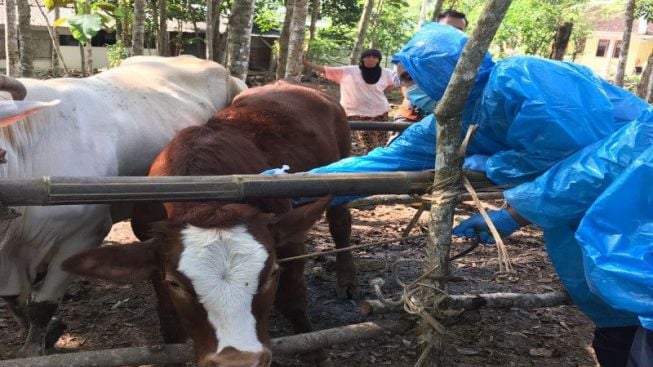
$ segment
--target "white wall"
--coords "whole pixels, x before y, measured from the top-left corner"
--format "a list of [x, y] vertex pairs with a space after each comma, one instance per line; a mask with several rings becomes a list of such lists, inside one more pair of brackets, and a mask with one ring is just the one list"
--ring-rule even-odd
[[[65, 64], [69, 70], [81, 70], [81, 63], [80, 50], [78, 46], [62, 46], [60, 47]], [[107, 50], [105, 47], [92, 47], [93, 63], [94, 69], [103, 69], [108, 67]], [[34, 66], [36, 70], [49, 70], [51, 67], [51, 63], [50, 59], [39, 58], [34, 60]], [[144, 55], [157, 55], [157, 49], [144, 49]], [[0, 60], [0, 68], [6, 70], [6, 60]]]

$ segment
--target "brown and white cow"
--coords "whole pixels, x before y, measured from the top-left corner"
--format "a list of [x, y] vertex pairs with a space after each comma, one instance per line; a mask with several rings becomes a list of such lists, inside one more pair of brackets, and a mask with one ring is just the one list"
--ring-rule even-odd
[[[291, 322], [296, 333], [312, 330], [306, 311], [306, 288], [303, 276], [304, 261], [294, 261], [278, 265], [276, 259], [303, 254], [305, 235], [327, 206], [329, 197], [293, 210], [289, 199], [253, 199], [243, 203], [203, 202], [165, 203], [166, 220], [156, 224], [152, 240], [124, 246], [113, 246], [92, 250], [72, 257], [63, 264], [64, 269], [77, 274], [114, 281], [152, 278], [159, 300], [162, 331], [167, 342], [183, 342], [189, 335], [194, 342], [197, 363], [203, 367], [268, 366], [271, 362], [268, 329], [268, 317], [273, 303]], [[287, 164], [295, 171], [303, 171], [346, 157], [350, 150], [350, 133], [344, 112], [336, 100], [320, 91], [284, 82], [251, 89], [240, 94], [229, 108], [217, 113], [203, 126], [186, 128], [159, 154], [152, 167], [150, 175], [207, 175], [252, 174]], [[348, 240], [351, 221], [348, 210], [342, 207], [331, 207], [327, 214], [333, 238]], [[320, 349], [304, 357], [319, 364], [325, 357]]]

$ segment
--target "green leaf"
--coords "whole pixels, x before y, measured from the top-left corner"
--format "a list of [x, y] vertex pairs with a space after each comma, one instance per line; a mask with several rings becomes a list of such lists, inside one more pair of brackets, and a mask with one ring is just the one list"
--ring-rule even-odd
[[110, 13], [114, 12], [116, 10], [116, 6], [113, 4], [106, 2], [97, 2], [99, 3], [94, 3], [92, 6], [93, 10], [95, 10], [100, 9]]
[[102, 27], [102, 18], [97, 14], [84, 14], [80, 15], [70, 16], [68, 19], [69, 27], [71, 31], [73, 38], [83, 43], [87, 43], [94, 36], [95, 36]]
[[115, 29], [116, 23], [116, 19], [110, 15], [106, 14], [103, 12], [99, 12], [95, 14], [98, 14], [102, 19], [102, 27], [105, 31], [110, 32], [111, 32]]
[[58, 27], [63, 26], [67, 24], [67, 18], [60, 18], [56, 20], [55, 21], [53, 24], [54, 27]]
[[51, 10], [55, 8], [56, 7], [62, 7], [74, 2], [74, 0], [45, 0], [44, 2], [44, 6], [49, 10]]

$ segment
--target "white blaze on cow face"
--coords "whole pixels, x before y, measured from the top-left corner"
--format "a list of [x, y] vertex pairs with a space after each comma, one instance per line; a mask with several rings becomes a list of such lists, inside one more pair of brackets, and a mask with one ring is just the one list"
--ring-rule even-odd
[[191, 280], [200, 302], [206, 310], [210, 322], [216, 331], [219, 346], [217, 353], [230, 346], [240, 351], [261, 352], [263, 347], [256, 334], [256, 321], [251, 309], [253, 298], [257, 291], [259, 276], [268, 257], [268, 253], [264, 246], [250, 235], [243, 225], [225, 229], [206, 229], [188, 225], [181, 233], [183, 248], [180, 258], [178, 270]]

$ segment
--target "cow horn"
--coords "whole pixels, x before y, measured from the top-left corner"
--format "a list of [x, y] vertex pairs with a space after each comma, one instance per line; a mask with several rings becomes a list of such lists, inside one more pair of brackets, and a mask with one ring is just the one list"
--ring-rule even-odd
[[14, 100], [23, 100], [27, 93], [25, 86], [21, 82], [14, 78], [4, 75], [0, 75], [0, 91], [5, 91], [9, 92]]

